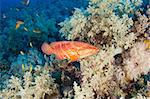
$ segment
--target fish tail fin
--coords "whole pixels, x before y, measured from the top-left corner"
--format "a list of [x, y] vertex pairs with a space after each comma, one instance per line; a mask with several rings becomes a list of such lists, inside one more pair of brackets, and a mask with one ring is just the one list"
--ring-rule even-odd
[[48, 55], [52, 54], [53, 51], [51, 47], [48, 43], [43, 43], [41, 47], [41, 49], [44, 53]]

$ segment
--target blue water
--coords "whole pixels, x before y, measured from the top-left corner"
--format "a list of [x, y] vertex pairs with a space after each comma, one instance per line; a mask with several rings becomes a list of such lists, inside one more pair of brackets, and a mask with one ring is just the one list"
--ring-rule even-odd
[[[22, 2], [26, 0], [2, 0], [0, 1], [1, 5], [1, 21], [0, 19], [1, 25], [1, 29], [0, 33], [3, 39], [1, 40], [1, 44], [3, 48], [7, 48], [4, 50], [9, 50], [11, 54], [16, 54], [16, 51], [19, 50], [25, 50], [29, 48], [27, 47], [29, 46], [25, 45], [32, 41], [36, 45], [41, 45], [37, 43], [40, 43], [44, 41], [59, 40], [60, 40], [64, 39], [59, 37], [59, 33], [58, 31], [60, 27], [57, 25], [60, 21], [61, 22], [70, 16], [75, 8], [85, 8], [87, 5], [87, 1], [85, 0], [39, 0], [30, 0], [29, 5], [24, 5]], [[40, 40], [38, 39], [36, 43], [34, 40], [36, 38], [32, 31], [35, 29], [37, 29], [46, 34], [42, 36], [41, 35], [42, 38], [41, 39], [39, 35], [38, 37]], [[18, 28], [20, 29], [15, 30], [15, 26], [17, 21], [23, 21], [25, 24], [20, 27]], [[23, 31], [24, 28], [28, 29], [28, 34], [27, 31]], [[15, 39], [18, 38], [18, 42], [14, 42]], [[4, 44], [10, 43], [10, 45], [8, 46]], [[2, 55], [5, 56], [9, 56], [7, 55]], [[10, 48], [8, 47], [11, 46]], [[30, 34], [29, 32], [30, 30]]]
[[0, 3], [1, 10], [3, 11], [7, 9], [9, 9], [9, 8], [14, 6], [15, 8], [15, 5], [19, 4], [21, 0], [1, 0]]

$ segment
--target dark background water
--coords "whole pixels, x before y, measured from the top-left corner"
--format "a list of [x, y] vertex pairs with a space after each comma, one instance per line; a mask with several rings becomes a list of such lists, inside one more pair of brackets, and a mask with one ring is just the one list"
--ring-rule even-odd
[[[0, 6], [1, 10], [4, 10], [11, 7], [16, 6], [14, 5], [20, 4], [20, 2], [24, 1], [22, 0], [0, 0]], [[150, 4], [149, 0], [143, 0], [144, 4], [148, 5], [149, 4]], [[53, 1], [59, 1], [57, 0], [41, 0], [42, 2]], [[39, 0], [29, 0], [32, 2], [37, 2]], [[81, 1], [79, 0], [74, 0], [77, 1]], [[85, 1], [87, 0], [83, 0]], [[64, 0], [64, 1], [65, 1], [66, 0]]]
[[[84, 3], [88, 4], [87, 3], [87, 0], [30, 0], [30, 3], [42, 2], [46, 2], [44, 3], [49, 2], [53, 2], [51, 3], [61, 1], [67, 2], [65, 4], [67, 7], [68, 5], [71, 6], [73, 5], [70, 5], [72, 1], [74, 3], [74, 7], [79, 7], [80, 6], [81, 7], [81, 3], [83, 3], [83, 6], [85, 6]], [[19, 4], [22, 4], [20, 3], [24, 1], [22, 0], [0, 0], [0, 7], [2, 11], [3, 11], [10, 8], [10, 7], [14, 7]], [[79, 3], [80, 3], [80, 4], [76, 4]]]
[[0, 4], [1, 10], [5, 10], [18, 4], [22, 1], [20, 0], [0, 0]]

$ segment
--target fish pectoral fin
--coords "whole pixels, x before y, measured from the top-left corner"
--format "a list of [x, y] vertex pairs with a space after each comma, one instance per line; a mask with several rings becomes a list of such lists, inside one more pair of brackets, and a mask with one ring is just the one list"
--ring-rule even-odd
[[69, 64], [73, 61], [71, 60], [70, 60], [66, 63]]
[[77, 61], [79, 58], [79, 56], [73, 55], [69, 58], [72, 58], [70, 59], [73, 63], [73, 61]]
[[66, 58], [62, 60], [64, 61], [64, 62], [68, 64], [72, 62], [72, 60]]

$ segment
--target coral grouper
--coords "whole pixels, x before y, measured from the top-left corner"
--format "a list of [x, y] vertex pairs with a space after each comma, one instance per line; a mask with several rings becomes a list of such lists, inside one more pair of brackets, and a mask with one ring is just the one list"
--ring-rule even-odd
[[53, 54], [55, 54], [57, 59], [61, 59], [59, 60], [65, 59], [69, 59], [71, 63], [72, 62], [75, 61], [79, 59], [84, 58], [91, 55], [95, 54], [100, 50], [92, 45], [82, 42], [74, 41], [60, 41], [58, 42], [54, 42], [50, 44], [47, 43], [43, 43], [42, 47], [41, 48], [44, 53], [48, 55]]

